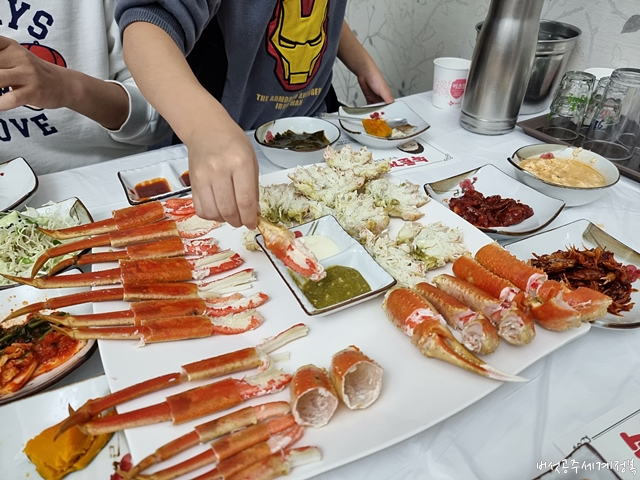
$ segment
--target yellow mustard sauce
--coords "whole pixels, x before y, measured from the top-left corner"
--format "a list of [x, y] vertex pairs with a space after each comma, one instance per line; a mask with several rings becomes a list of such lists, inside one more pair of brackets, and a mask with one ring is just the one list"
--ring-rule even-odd
[[293, 277], [296, 282], [305, 296], [315, 308], [320, 309], [334, 305], [371, 291], [371, 287], [359, 271], [350, 267], [335, 265], [326, 268], [326, 277], [318, 282], [308, 281], [301, 282], [295, 276]]
[[520, 165], [521, 168], [531, 173], [542, 180], [564, 186], [574, 187], [589, 188], [605, 186], [606, 182], [605, 177], [592, 167], [578, 160], [565, 158], [546, 158], [534, 157], [522, 161]]

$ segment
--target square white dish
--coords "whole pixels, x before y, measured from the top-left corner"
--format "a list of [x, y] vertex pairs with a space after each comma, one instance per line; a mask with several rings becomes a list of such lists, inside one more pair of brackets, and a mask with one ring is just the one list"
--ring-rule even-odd
[[[549, 254], [559, 250], [563, 250], [570, 246], [574, 246], [578, 248], [594, 248], [598, 246], [603, 247], [612, 252], [616, 261], [625, 264], [631, 264], [640, 269], [640, 254], [624, 244], [587, 220], [582, 219], [530, 237], [509, 244], [504, 247], [521, 260], [526, 261], [533, 258], [533, 253], [538, 255]], [[613, 329], [627, 329], [640, 327], [640, 292], [636, 291], [631, 293], [631, 298], [635, 305], [629, 312], [623, 312], [622, 316], [613, 315], [609, 313], [601, 319], [592, 322], [594, 326]], [[640, 280], [634, 284], [636, 289], [640, 288]]]
[[333, 216], [328, 215], [293, 228], [292, 231], [301, 233], [303, 237], [311, 234], [325, 236], [333, 240], [340, 247], [341, 252], [319, 261], [326, 268], [335, 265], [339, 265], [353, 268], [360, 272], [372, 289], [368, 292], [325, 308], [317, 308], [313, 306], [293, 279], [291, 271], [281, 262], [265, 247], [262, 235], [256, 237], [257, 242], [268, 257], [291, 292], [307, 315], [312, 316], [325, 316], [343, 310], [381, 294], [396, 284], [396, 280], [381, 267], [362, 246], [356, 241], [344, 230]]
[[23, 157], [18, 157], [6, 162], [0, 163], [0, 211], [6, 211], [10, 210], [21, 209], [30, 197], [37, 191], [39, 184], [38, 178], [32, 168]]
[[[188, 158], [184, 157], [161, 162], [133, 169], [118, 171], [118, 177], [123, 188], [128, 202], [132, 205], [137, 205], [148, 202], [183, 195], [191, 191], [190, 181], [186, 182], [184, 177], [188, 178]], [[142, 197], [137, 194], [136, 187], [144, 183], [165, 180], [170, 191], [155, 195]]]
[[357, 116], [363, 119], [367, 119], [373, 116], [379, 115], [383, 118], [405, 118], [408, 124], [414, 126], [415, 130], [409, 135], [403, 136], [399, 138], [382, 138], [367, 134], [362, 123], [339, 120], [342, 129], [352, 138], [357, 142], [361, 144], [372, 148], [387, 149], [394, 148], [417, 137], [426, 131], [430, 126], [427, 122], [402, 101], [396, 101], [390, 104], [375, 106], [370, 108], [359, 108], [339, 107], [339, 114], [353, 116]]
[[500, 239], [530, 235], [546, 226], [553, 221], [565, 206], [564, 202], [541, 193], [514, 179], [491, 164], [483, 166], [451, 177], [424, 185], [425, 191], [430, 197], [449, 208], [448, 202], [452, 198], [463, 195], [462, 182], [472, 183], [474, 189], [480, 192], [486, 197], [493, 195], [499, 195], [503, 198], [511, 198], [529, 206], [533, 209], [534, 214], [517, 225], [487, 228], [475, 227], [493, 238]]

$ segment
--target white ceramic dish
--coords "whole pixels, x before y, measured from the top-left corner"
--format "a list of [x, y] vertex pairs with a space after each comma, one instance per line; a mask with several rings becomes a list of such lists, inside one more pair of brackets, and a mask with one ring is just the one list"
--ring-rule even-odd
[[[109, 393], [106, 377], [102, 375], [90, 379], [40, 394], [24, 400], [0, 407], [0, 465], [2, 465], [2, 478], [8, 480], [41, 479], [35, 467], [23, 452], [26, 443], [45, 429], [62, 421], [67, 415], [67, 405], [79, 406], [89, 399], [96, 398]], [[86, 468], [65, 476], [65, 480], [108, 480], [114, 472], [113, 463], [119, 461], [129, 451], [124, 434], [117, 432]]]
[[[37, 393], [61, 380], [90, 358], [98, 346], [95, 340], [89, 340], [84, 348], [65, 363], [46, 373], [37, 377], [26, 384], [19, 390], [10, 394], [0, 396], [0, 405], [8, 403]], [[43, 301], [48, 298], [58, 296], [88, 291], [89, 287], [75, 288], [65, 288], [45, 290], [40, 290], [33, 287], [22, 285], [0, 293], [0, 320], [4, 319], [12, 311], [22, 307], [27, 304]], [[63, 310], [77, 314], [92, 313], [93, 309], [90, 303], [66, 308]], [[9, 321], [2, 325], [6, 327], [11, 325], [20, 324], [26, 322], [26, 315]], [[77, 268], [64, 274], [70, 274], [80, 272]]]
[[355, 115], [363, 119], [371, 118], [372, 116], [379, 115], [383, 118], [405, 118], [409, 124], [416, 128], [411, 134], [397, 138], [382, 138], [370, 135], [366, 133], [363, 125], [353, 122], [340, 121], [340, 125], [345, 132], [357, 142], [361, 144], [372, 148], [387, 149], [394, 148], [417, 137], [426, 131], [430, 126], [427, 122], [402, 101], [396, 101], [390, 104], [367, 108], [350, 109], [349, 107], [340, 107], [339, 114], [344, 114]]
[[614, 69], [613, 68], [595, 67], [591, 67], [593, 68], [588, 68], [584, 70], [586, 73], [590, 73], [594, 75], [596, 78], [597, 81], [601, 78], [609, 76], [613, 73]]
[[257, 128], [254, 133], [254, 138], [269, 161], [283, 168], [290, 168], [322, 162], [325, 146], [310, 151], [298, 151], [291, 149], [272, 146], [266, 141], [269, 134], [275, 135], [290, 130], [296, 133], [311, 133], [322, 131], [329, 142], [329, 146], [334, 145], [340, 137], [340, 129], [332, 123], [316, 117], [290, 117], [270, 121]]
[[336, 242], [341, 252], [320, 261], [324, 268], [335, 265], [347, 266], [355, 269], [361, 273], [371, 288], [371, 291], [350, 299], [325, 308], [315, 308], [305, 296], [291, 276], [289, 269], [276, 259], [269, 250], [265, 247], [262, 235], [257, 235], [256, 240], [271, 261], [285, 283], [307, 315], [312, 316], [322, 316], [334, 313], [356, 305], [373, 297], [381, 294], [396, 284], [395, 279], [384, 270], [359, 243], [347, 234], [333, 216], [328, 215], [291, 229], [301, 233], [303, 237], [312, 234], [325, 236]]
[[[591, 203], [599, 198], [611, 187], [617, 183], [620, 177], [620, 173], [618, 169], [611, 161], [593, 152], [557, 144], [536, 144], [523, 147], [517, 150], [508, 160], [515, 168], [518, 179], [533, 188], [549, 196], [563, 200], [567, 206], [577, 206]], [[529, 158], [536, 157], [550, 152], [557, 158], [571, 158], [586, 164], [601, 173], [605, 177], [606, 186], [592, 188], [568, 187], [548, 182], [540, 179], [536, 176], [520, 167], [520, 163]]]
[[[617, 261], [624, 264], [631, 264], [640, 269], [640, 254], [627, 246], [587, 220], [582, 219], [504, 246], [518, 258], [525, 261], [533, 258], [533, 253], [540, 255], [552, 253], [559, 250], [564, 250], [571, 245], [579, 248], [594, 248], [598, 246], [603, 247], [612, 252]], [[640, 291], [632, 292], [631, 297], [635, 305], [629, 312], [623, 312], [622, 316], [608, 314], [601, 319], [593, 322], [593, 326], [616, 329], [640, 328]], [[636, 281], [635, 288], [640, 287]]]
[[[77, 219], [78, 224], [84, 224], [92, 222], [93, 219], [86, 207], [78, 198], [73, 197], [60, 202], [56, 202], [37, 208], [36, 210], [40, 215], [45, 216], [52, 214], [57, 214], [69, 218]], [[13, 283], [8, 285], [0, 285], [0, 290], [14, 287], [19, 284]], [[85, 250], [79, 254], [81, 255], [87, 252]]]
[[466, 181], [472, 183], [474, 188], [486, 197], [493, 195], [499, 195], [503, 198], [511, 198], [529, 206], [533, 209], [534, 214], [518, 224], [504, 227], [478, 228], [485, 233], [493, 238], [501, 239], [529, 235], [543, 228], [553, 221], [565, 206], [563, 201], [543, 194], [514, 179], [490, 163], [481, 167], [438, 181], [430, 183], [424, 185], [426, 193], [432, 198], [449, 208], [448, 203], [450, 199], [465, 194], [460, 184]]
[[0, 211], [17, 210], [21, 209], [32, 195], [37, 191], [39, 184], [38, 177], [25, 159], [21, 157], [16, 158], [0, 164]]
[[[128, 202], [132, 205], [136, 205], [152, 201], [183, 195], [191, 191], [190, 181], [185, 183], [184, 173], [188, 175], [188, 158], [183, 157], [141, 167], [118, 172], [118, 177], [123, 188]], [[140, 197], [136, 191], [136, 186], [142, 183], [151, 181], [158, 179], [164, 179], [168, 183], [170, 190], [168, 192], [146, 197]]]

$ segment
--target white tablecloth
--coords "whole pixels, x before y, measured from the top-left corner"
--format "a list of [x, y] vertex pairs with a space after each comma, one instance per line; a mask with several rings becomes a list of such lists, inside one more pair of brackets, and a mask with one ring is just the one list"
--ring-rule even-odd
[[[553, 443], [559, 439], [640, 393], [640, 330], [614, 331], [592, 328], [590, 332], [526, 369], [521, 375], [531, 380], [523, 384], [506, 384], [468, 408], [420, 434], [387, 449], [317, 477], [323, 480], [432, 479], [498, 480], [530, 479], [542, 473], [541, 464], [559, 460], [564, 456]], [[503, 136], [481, 136], [462, 129], [458, 124], [459, 110], [441, 110], [432, 106], [430, 92], [409, 97], [406, 102], [432, 126], [421, 138], [453, 155], [453, 161], [397, 172], [420, 181], [437, 180], [490, 162], [509, 174], [513, 169], [505, 159], [521, 146], [538, 142], [518, 129]], [[107, 217], [112, 210], [128, 205], [117, 175], [120, 170], [186, 156], [186, 148], [180, 145], [78, 169], [41, 176], [39, 190], [28, 204], [34, 206], [75, 196], [81, 199], [96, 219]], [[566, 208], [548, 228], [553, 228], [581, 218], [589, 219], [635, 250], [640, 251], [640, 185], [624, 177], [597, 202], [580, 207]], [[99, 355], [95, 356], [65, 380], [64, 385], [102, 373]], [[280, 170], [257, 150], [261, 175]]]

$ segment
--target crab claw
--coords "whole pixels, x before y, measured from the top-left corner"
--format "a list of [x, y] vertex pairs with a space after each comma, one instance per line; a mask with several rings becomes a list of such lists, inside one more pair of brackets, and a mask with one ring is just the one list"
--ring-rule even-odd
[[411, 289], [404, 287], [394, 287], [386, 293], [383, 305], [383, 309], [389, 318], [401, 331], [412, 337], [412, 342], [426, 356], [440, 359], [472, 372], [495, 380], [517, 382], [528, 380], [502, 372], [485, 363], [470, 352], [456, 340], [434, 307], [425, 299]]
[[325, 277], [326, 273], [323, 267], [315, 256], [302, 242], [298, 241], [292, 232], [283, 227], [275, 225], [260, 216], [258, 218], [258, 228], [263, 236], [266, 248], [271, 251], [276, 258], [282, 262], [289, 268], [300, 275], [313, 281], [318, 281]]

